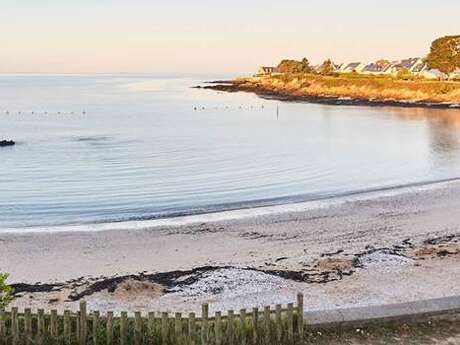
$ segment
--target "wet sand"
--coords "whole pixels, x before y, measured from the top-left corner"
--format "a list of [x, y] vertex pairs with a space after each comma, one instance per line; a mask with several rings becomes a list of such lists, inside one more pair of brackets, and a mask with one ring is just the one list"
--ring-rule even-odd
[[86, 298], [90, 309], [109, 310], [198, 310], [201, 303], [208, 302], [212, 311], [293, 302], [298, 291], [305, 293], [305, 307], [311, 310], [402, 302], [460, 294], [460, 182], [449, 182], [426, 188], [415, 188], [398, 194], [369, 199], [356, 199], [311, 209], [172, 226], [90, 232], [36, 233], [0, 234], [0, 270], [11, 273], [10, 283], [15, 284], [17, 294], [13, 304], [20, 307], [29, 306], [50, 309], [76, 308], [79, 299]]

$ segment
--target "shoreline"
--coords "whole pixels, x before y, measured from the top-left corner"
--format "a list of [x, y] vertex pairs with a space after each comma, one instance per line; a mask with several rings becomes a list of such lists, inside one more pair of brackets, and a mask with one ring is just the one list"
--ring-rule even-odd
[[243, 92], [252, 93], [264, 99], [288, 102], [297, 102], [338, 106], [353, 106], [390, 107], [419, 108], [444, 109], [460, 109], [460, 102], [434, 102], [414, 100], [379, 99], [361, 98], [355, 98], [347, 96], [318, 96], [296, 95], [298, 90], [274, 90], [268, 89], [262, 86], [248, 86], [234, 80], [227, 81], [212, 81], [208, 83], [213, 85], [199, 86], [193, 88], [226, 92]]
[[72, 232], [86, 232], [111, 231], [131, 229], [141, 230], [165, 227], [172, 227], [209, 222], [237, 220], [259, 216], [272, 215], [290, 212], [297, 212], [330, 207], [353, 201], [363, 201], [401, 194], [420, 191], [428, 189], [441, 188], [447, 184], [460, 182], [460, 177], [454, 177], [437, 180], [430, 180], [399, 185], [359, 190], [331, 196], [327, 195], [305, 200], [300, 196], [287, 197], [286, 202], [275, 203], [280, 199], [266, 200], [252, 203], [247, 201], [247, 206], [224, 208], [195, 213], [138, 219], [130, 219], [119, 221], [112, 221], [92, 223], [72, 224], [40, 225], [21, 227], [7, 227], [1, 228], [0, 235], [5, 234], [61, 233]]
[[299, 291], [305, 294], [305, 307], [309, 310], [326, 310], [338, 307], [358, 307], [444, 297], [460, 293], [460, 217], [457, 213], [460, 196], [460, 181], [447, 183], [436, 188], [416, 189], [404, 193], [365, 200], [352, 200], [328, 207], [254, 216], [245, 218], [142, 229], [127, 229], [123, 231], [0, 234], [0, 267], [11, 274], [10, 281], [18, 290], [13, 306], [51, 309], [76, 308], [81, 297], [87, 299], [89, 310], [160, 310], [195, 311], [206, 301], [212, 310], [224, 310], [291, 302]]

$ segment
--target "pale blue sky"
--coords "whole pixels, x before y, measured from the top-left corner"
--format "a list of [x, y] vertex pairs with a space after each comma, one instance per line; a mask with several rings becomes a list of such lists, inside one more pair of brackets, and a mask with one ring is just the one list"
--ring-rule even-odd
[[285, 1], [235, 0], [224, 2], [205, 0], [134, 1], [82, 0], [0, 0], [0, 72], [142, 72], [165, 73], [245, 73], [253, 71], [260, 65], [273, 65], [283, 57], [300, 58], [306, 55], [314, 64], [331, 57], [338, 62], [357, 60], [368, 61], [383, 57], [393, 59], [426, 54], [433, 39], [448, 34], [460, 34], [460, 1], [456, 0], [373, 0]]

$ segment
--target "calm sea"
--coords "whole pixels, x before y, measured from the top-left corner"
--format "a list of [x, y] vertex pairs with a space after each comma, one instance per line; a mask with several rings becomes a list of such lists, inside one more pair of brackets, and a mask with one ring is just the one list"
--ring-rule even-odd
[[0, 139], [15, 139], [17, 146], [0, 148], [0, 229], [127, 221], [159, 218], [335, 197], [355, 193], [460, 177], [460, 110], [438, 110], [394, 108], [347, 107], [278, 102], [243, 93], [224, 93], [190, 88], [208, 78], [162, 78], [149, 75], [1, 75], [0, 80]]

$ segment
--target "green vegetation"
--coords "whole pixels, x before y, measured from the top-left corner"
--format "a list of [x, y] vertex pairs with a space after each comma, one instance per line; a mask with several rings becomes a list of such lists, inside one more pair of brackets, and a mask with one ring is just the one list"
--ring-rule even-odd
[[421, 79], [411, 76], [411, 79], [404, 80], [406, 74], [402, 71], [400, 78], [389, 76], [372, 76], [355, 73], [326, 75], [301, 73], [295, 74], [282, 74], [266, 78], [250, 78], [235, 80], [235, 84], [239, 89], [247, 91], [266, 92], [274, 93], [283, 96], [308, 97], [344, 97], [363, 100], [407, 100], [425, 102], [460, 102], [460, 83], [453, 81], [432, 81]]
[[300, 61], [286, 59], [281, 61], [277, 67], [277, 71], [280, 73], [311, 73], [314, 71], [309, 62], [307, 58], [304, 58]]
[[442, 37], [437, 39], [432, 43], [430, 52], [428, 55], [426, 60], [431, 68], [436, 69], [448, 75], [455, 71], [458, 67], [460, 70], [460, 34], [455, 36], [448, 36]]
[[0, 273], [0, 310], [6, 308], [6, 306], [10, 303], [12, 299], [13, 290], [8, 284], [7, 286], [6, 279], [7, 281], [9, 275], [6, 273]]

